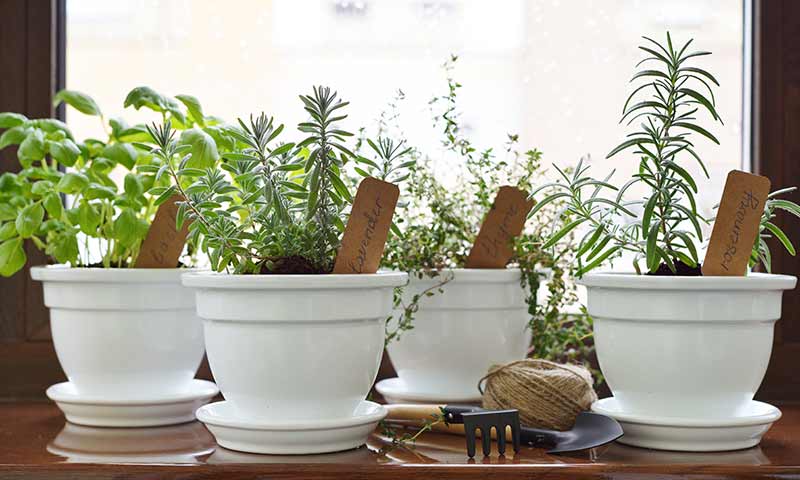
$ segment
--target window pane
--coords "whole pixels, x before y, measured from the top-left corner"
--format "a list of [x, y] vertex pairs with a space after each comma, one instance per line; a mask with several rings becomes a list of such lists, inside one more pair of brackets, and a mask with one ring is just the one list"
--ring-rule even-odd
[[[631, 131], [618, 122], [623, 103], [630, 92], [628, 82], [642, 53], [637, 48], [643, 34], [661, 40], [668, 28], [679, 42], [693, 37], [698, 47], [715, 53], [699, 61], [720, 80], [716, 101], [725, 124], [712, 126], [722, 146], [701, 140], [697, 150], [708, 163], [712, 177], [698, 197], [705, 215], [718, 200], [727, 171], [742, 164], [742, 95], [743, 3], [729, 0], [680, 0], [661, 2], [640, 0], [502, 1], [441, 0], [365, 1], [219, 0], [155, 0], [144, 2], [111, 2], [103, 0], [68, 1], [67, 86], [93, 95], [108, 116], [123, 115], [131, 122], [156, 119], [144, 112], [122, 111], [123, 96], [133, 87], [144, 84], [171, 95], [186, 93], [199, 97], [206, 112], [230, 120], [264, 110], [290, 127], [305, 118], [296, 95], [319, 83], [330, 85], [352, 104], [348, 127], [370, 126], [399, 87], [407, 97], [402, 110], [402, 125], [411, 142], [435, 156], [438, 132], [431, 127], [427, 101], [446, 87], [441, 65], [452, 52], [461, 55], [455, 74], [462, 84], [463, 120], [478, 147], [502, 146], [507, 132], [520, 133], [521, 146], [541, 148], [548, 162], [573, 163], [587, 153], [593, 157], [596, 177], [616, 167], [620, 177], [629, 175], [637, 160], [628, 154], [605, 160], [605, 154]], [[69, 121], [79, 137], [103, 134], [98, 120], [71, 111]]]

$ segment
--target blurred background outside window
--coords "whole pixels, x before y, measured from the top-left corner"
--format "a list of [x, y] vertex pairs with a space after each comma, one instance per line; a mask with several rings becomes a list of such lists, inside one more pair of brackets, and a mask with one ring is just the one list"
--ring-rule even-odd
[[[721, 81], [715, 99], [725, 125], [710, 125], [722, 146], [698, 138], [697, 152], [708, 163], [711, 179], [700, 184], [699, 206], [706, 217], [718, 201], [728, 170], [748, 167], [749, 158], [743, 158], [743, 125], [744, 3], [732, 0], [675, 0], [668, 2], [645, 0], [451, 0], [433, 1], [411, 0], [235, 0], [156, 0], [142, 1], [70, 0], [67, 4], [67, 87], [92, 94], [108, 117], [123, 116], [131, 123], [158, 120], [149, 112], [121, 108], [127, 91], [144, 84], [168, 95], [189, 94], [200, 98], [204, 112], [230, 121], [264, 111], [288, 126], [283, 138], [297, 138], [293, 126], [306, 119], [298, 95], [320, 84], [331, 86], [352, 103], [346, 125], [352, 132], [363, 126], [370, 128], [399, 88], [405, 93], [399, 121], [410, 142], [434, 158], [446, 177], [448, 160], [439, 147], [439, 132], [432, 128], [428, 100], [447, 91], [443, 64], [452, 53], [460, 56], [454, 75], [463, 86], [460, 93], [463, 124], [479, 150], [492, 146], [500, 153], [509, 133], [519, 133], [521, 149], [538, 148], [544, 152], [545, 163], [575, 164], [580, 157], [590, 154], [596, 178], [616, 167], [619, 186], [639, 161], [629, 153], [605, 159], [606, 154], [632, 130], [617, 123], [631, 87], [628, 82], [643, 54], [638, 48], [643, 34], [661, 41], [668, 29], [677, 43], [693, 38], [697, 47], [714, 53], [698, 62]], [[68, 121], [79, 138], [104, 135], [98, 120], [70, 110]], [[695, 162], [686, 162], [698, 179], [703, 176]]]

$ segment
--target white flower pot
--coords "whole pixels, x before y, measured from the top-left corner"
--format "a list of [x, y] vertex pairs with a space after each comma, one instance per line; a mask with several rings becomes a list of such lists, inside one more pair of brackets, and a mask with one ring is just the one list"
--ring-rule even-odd
[[351, 275], [233, 275], [207, 273], [187, 274], [182, 278], [185, 286], [196, 288], [198, 314], [204, 321], [206, 347], [211, 370], [220, 389], [239, 417], [266, 422], [281, 423], [298, 420], [320, 420], [351, 417], [370, 390], [376, 376], [383, 348], [385, 321], [391, 312], [393, 288], [406, 283], [406, 273], [386, 273]]
[[718, 418], [734, 416], [748, 407], [765, 374], [772, 349], [774, 322], [780, 318], [782, 291], [795, 288], [796, 277], [753, 273], [745, 277], [698, 277], [642, 276], [631, 274], [599, 273], [586, 275], [579, 283], [588, 287], [588, 312], [594, 318], [594, 337], [600, 368], [622, 411], [633, 414], [697, 418]]
[[195, 312], [193, 292], [180, 284], [180, 277], [186, 269], [128, 269], [72, 268], [64, 266], [31, 267], [31, 278], [43, 282], [44, 302], [49, 309], [53, 342], [61, 366], [79, 394], [114, 399], [138, 398], [176, 393], [188, 388], [202, 359], [204, 350], [202, 326]]
[[[526, 292], [521, 285], [521, 272], [517, 269], [456, 269], [442, 272], [438, 277], [413, 278], [403, 292], [404, 304], [409, 305], [413, 295], [424, 291], [452, 275], [452, 279], [442, 287], [443, 292], [434, 291], [434, 295], [422, 297], [412, 323], [413, 329], [403, 332], [399, 339], [388, 344], [388, 352], [403, 387], [411, 394], [424, 395], [441, 400], [475, 398], [480, 396], [477, 384], [493, 364], [501, 364], [524, 358], [530, 345], [531, 333], [527, 327], [530, 316], [527, 311]], [[394, 312], [395, 321], [403, 313], [398, 310]]]

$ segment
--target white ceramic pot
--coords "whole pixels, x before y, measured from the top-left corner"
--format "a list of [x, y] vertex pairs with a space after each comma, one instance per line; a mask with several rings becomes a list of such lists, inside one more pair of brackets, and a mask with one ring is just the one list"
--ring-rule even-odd
[[203, 356], [204, 351], [202, 325], [195, 313], [193, 292], [180, 284], [180, 276], [186, 269], [128, 269], [72, 268], [63, 265], [31, 268], [31, 278], [43, 282], [44, 303], [49, 308], [52, 338], [59, 361], [68, 378], [80, 395], [99, 396], [110, 399], [145, 398], [181, 392], [189, 387]]
[[298, 420], [321, 420], [350, 417], [370, 390], [376, 376], [383, 349], [385, 322], [392, 308], [393, 289], [406, 283], [406, 273], [387, 273], [348, 275], [234, 275], [207, 273], [186, 274], [182, 279], [185, 286], [196, 288], [198, 314], [204, 321], [206, 348], [211, 369], [223, 395], [234, 407], [237, 416], [269, 423], [281, 423]]
[[772, 349], [774, 322], [780, 318], [782, 291], [795, 288], [796, 277], [753, 273], [745, 277], [698, 277], [642, 276], [633, 274], [599, 273], [586, 275], [579, 283], [588, 287], [588, 313], [594, 318], [594, 337], [600, 368], [622, 411], [633, 414], [698, 418], [718, 418], [734, 416], [748, 407], [765, 374]]
[[[404, 304], [410, 304], [413, 295], [420, 293], [448, 278], [453, 278], [442, 287], [443, 292], [434, 291], [434, 295], [422, 297], [413, 320], [413, 329], [403, 332], [399, 339], [388, 344], [388, 352], [402, 384], [409, 394], [424, 395], [441, 400], [479, 398], [478, 382], [493, 364], [501, 364], [525, 358], [531, 339], [531, 331], [527, 327], [530, 316], [527, 312], [526, 293], [521, 286], [521, 272], [517, 269], [453, 269], [433, 278], [413, 278], [403, 292]], [[395, 319], [402, 315], [402, 311], [394, 311]]]

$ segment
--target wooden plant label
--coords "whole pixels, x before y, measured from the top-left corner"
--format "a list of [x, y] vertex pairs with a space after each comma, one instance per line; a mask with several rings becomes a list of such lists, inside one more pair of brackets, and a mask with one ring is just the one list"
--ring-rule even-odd
[[494, 202], [483, 223], [465, 264], [466, 268], [504, 268], [513, 255], [511, 240], [521, 234], [528, 214], [534, 205], [533, 201], [528, 199], [528, 193], [512, 186], [502, 186], [499, 190]]
[[367, 274], [377, 272], [383, 253], [386, 241], [399, 195], [399, 189], [396, 185], [369, 177], [360, 182], [353, 204], [350, 216], [344, 232], [342, 243], [336, 257], [333, 273], [342, 274]]
[[707, 276], [745, 276], [752, 248], [757, 237], [761, 218], [770, 188], [771, 181], [765, 177], [734, 170], [728, 174], [722, 197], [712, 231], [707, 252], [702, 265], [702, 275]]
[[180, 231], [176, 231], [176, 220], [178, 209], [176, 202], [184, 200], [182, 196], [175, 194], [159, 207], [142, 246], [135, 265], [136, 268], [176, 268], [188, 234], [189, 220], [185, 221], [183, 227]]

